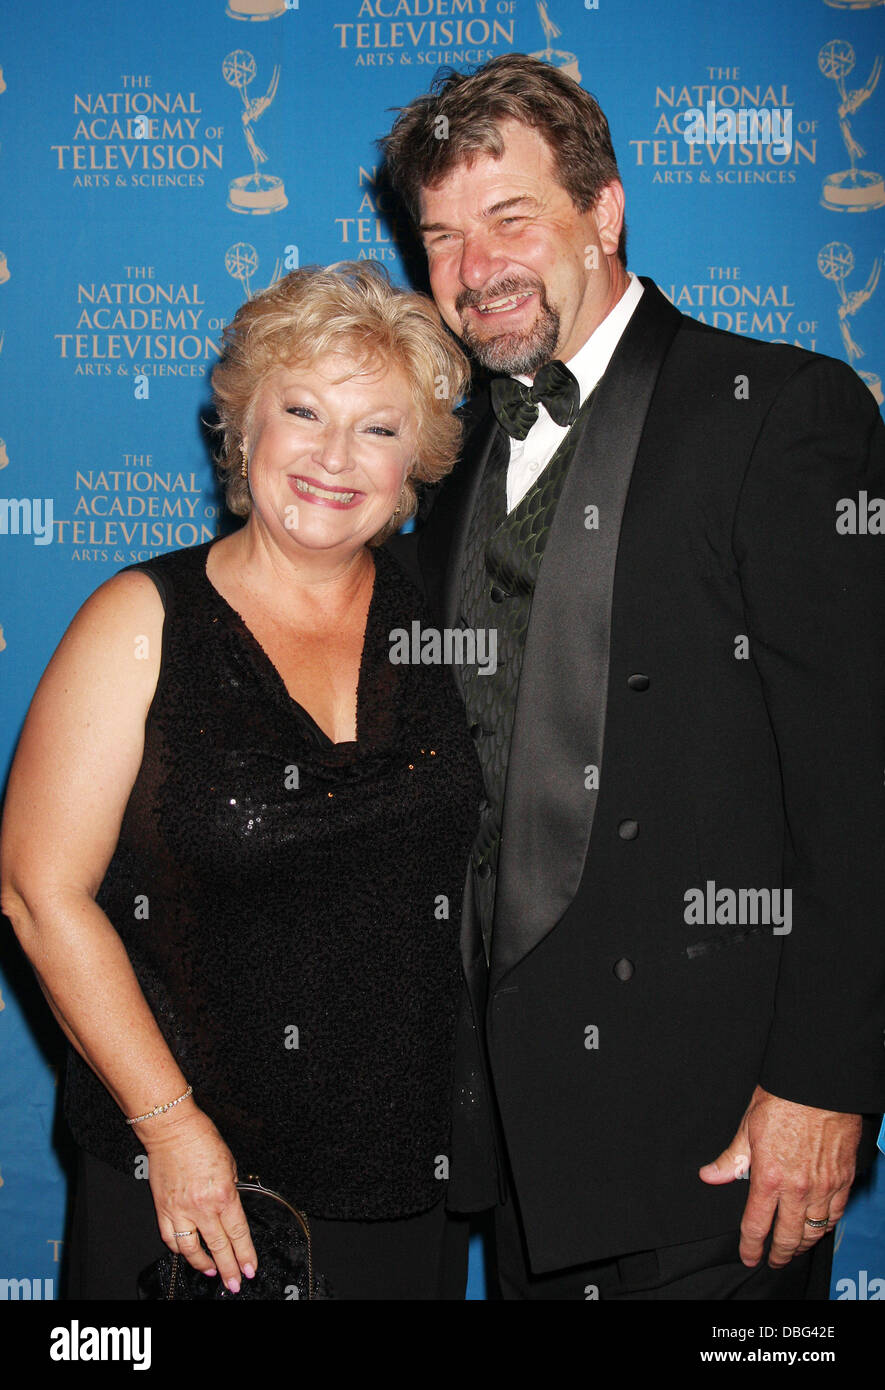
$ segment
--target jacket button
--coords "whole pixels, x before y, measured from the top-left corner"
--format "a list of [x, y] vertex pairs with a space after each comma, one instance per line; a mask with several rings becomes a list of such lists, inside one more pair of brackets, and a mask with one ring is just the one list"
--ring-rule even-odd
[[626, 958], [621, 958], [613, 965], [613, 972], [617, 979], [623, 982], [628, 981], [634, 973], [635, 968], [633, 962]]
[[639, 825], [637, 821], [633, 820], [624, 820], [618, 824], [618, 833], [620, 837], [625, 840], [633, 840], [637, 838], [639, 833]]
[[481, 723], [473, 723], [469, 729], [469, 733], [474, 740], [478, 740], [483, 734], [483, 729]]
[[501, 603], [506, 598], [510, 596], [503, 588], [496, 584], [492, 584], [490, 591], [490, 597], [492, 601], [497, 604]]
[[634, 691], [641, 692], [645, 691], [649, 688], [650, 680], [648, 676], [643, 674], [634, 674], [628, 677], [627, 683], [629, 688]]

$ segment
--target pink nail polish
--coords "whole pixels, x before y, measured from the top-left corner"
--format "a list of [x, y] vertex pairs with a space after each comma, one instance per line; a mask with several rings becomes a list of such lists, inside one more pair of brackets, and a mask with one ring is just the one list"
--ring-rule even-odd
[[240, 1282], [235, 1278], [231, 1278], [227, 1283], [227, 1287], [231, 1293], [236, 1294], [240, 1292]]
[[206, 1277], [214, 1277], [217, 1275], [217, 1271], [214, 1267], [203, 1271]]
[[253, 1266], [247, 1263], [243, 1267], [243, 1271], [246, 1277], [251, 1280], [255, 1275], [255, 1270]]

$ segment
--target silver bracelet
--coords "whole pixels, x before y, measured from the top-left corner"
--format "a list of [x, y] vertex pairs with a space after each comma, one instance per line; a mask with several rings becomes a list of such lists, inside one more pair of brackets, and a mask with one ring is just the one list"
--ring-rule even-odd
[[186, 1091], [176, 1099], [168, 1103], [156, 1107], [151, 1111], [135, 1117], [126, 1119], [126, 1123], [131, 1126], [143, 1121], [160, 1115], [168, 1111], [182, 1102], [192, 1095], [193, 1091], [193, 1085], [188, 1085]]

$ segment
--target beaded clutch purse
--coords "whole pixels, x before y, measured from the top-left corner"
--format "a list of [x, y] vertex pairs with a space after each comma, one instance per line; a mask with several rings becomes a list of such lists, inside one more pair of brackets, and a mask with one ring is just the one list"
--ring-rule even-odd
[[181, 1301], [250, 1300], [312, 1301], [331, 1299], [333, 1295], [326, 1279], [315, 1274], [308, 1218], [279, 1194], [263, 1186], [259, 1179], [251, 1177], [236, 1185], [249, 1224], [259, 1263], [253, 1280], [242, 1279], [239, 1294], [231, 1293], [219, 1276], [210, 1279], [194, 1268], [178, 1253], [169, 1252], [142, 1271], [138, 1281], [139, 1298], [147, 1300]]

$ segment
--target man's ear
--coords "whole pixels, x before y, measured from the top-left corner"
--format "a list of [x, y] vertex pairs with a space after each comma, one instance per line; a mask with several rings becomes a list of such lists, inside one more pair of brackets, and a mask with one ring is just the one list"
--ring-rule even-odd
[[593, 208], [600, 243], [605, 255], [616, 255], [624, 219], [625, 199], [623, 187], [619, 180], [613, 180], [602, 189]]

